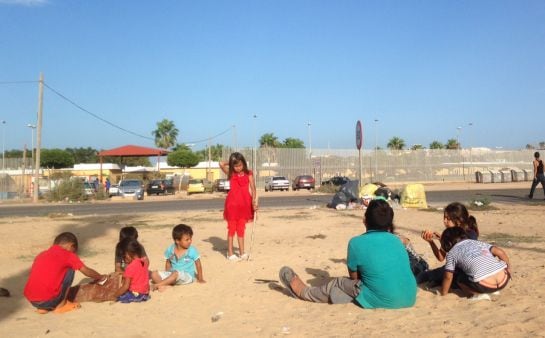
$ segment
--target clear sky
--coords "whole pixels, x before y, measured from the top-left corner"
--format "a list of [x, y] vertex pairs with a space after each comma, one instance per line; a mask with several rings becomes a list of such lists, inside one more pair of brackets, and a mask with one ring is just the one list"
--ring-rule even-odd
[[[38, 87], [36, 82], [12, 83], [20, 81], [37, 81], [41, 71], [45, 78], [42, 146], [46, 148], [89, 147], [107, 149], [128, 144], [154, 146], [151, 133], [162, 118], [172, 120], [180, 131], [178, 143], [196, 143], [195, 149], [205, 148], [207, 138], [223, 133], [212, 140], [213, 144], [251, 146], [263, 133], [273, 133], [282, 141], [288, 137], [299, 138], [309, 145], [309, 130], [312, 148], [355, 148], [355, 124], [360, 119], [364, 129], [364, 148], [372, 149], [376, 141], [383, 148], [393, 135], [404, 139], [407, 146], [459, 138], [462, 147], [484, 146], [517, 149], [545, 140], [545, 0], [476, 0], [461, 1], [421, 0], [377, 1], [355, 0], [251, 0], [147, 1], [0, 0], [0, 119], [7, 122], [1, 126], [5, 149], [20, 149], [31, 143], [31, 129], [25, 125], [36, 122]], [[56, 94], [61, 94], [87, 111], [82, 111]], [[115, 128], [111, 124], [122, 127], [132, 133]]]

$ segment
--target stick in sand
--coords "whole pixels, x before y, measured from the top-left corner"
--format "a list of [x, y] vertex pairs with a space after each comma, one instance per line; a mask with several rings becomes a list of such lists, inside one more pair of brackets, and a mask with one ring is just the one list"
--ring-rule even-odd
[[[247, 260], [250, 260], [251, 254], [252, 256], [252, 251], [254, 239], [254, 232], [256, 224], [257, 216], [257, 210], [254, 210], [254, 216], [253, 218], [251, 236], [250, 243]], [[259, 205], [258, 202], [258, 197], [256, 194], [256, 204]]]

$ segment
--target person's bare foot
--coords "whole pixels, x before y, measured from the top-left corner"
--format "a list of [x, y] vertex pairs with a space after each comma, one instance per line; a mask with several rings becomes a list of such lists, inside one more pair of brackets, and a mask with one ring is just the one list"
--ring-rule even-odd
[[74, 310], [78, 309], [82, 306], [79, 304], [80, 303], [67, 301], [63, 304], [61, 304], [54, 309], [53, 312], [56, 313], [60, 314], [61, 313], [65, 313]]
[[49, 310], [43, 309], [36, 309], [36, 312], [39, 314], [46, 314], [50, 312]]
[[301, 298], [301, 292], [302, 294], [303, 289], [307, 287], [305, 283], [300, 279], [298, 275], [295, 275], [290, 282], [290, 286], [292, 290], [297, 296], [297, 297]]
[[151, 288], [152, 291], [156, 291], [163, 292], [172, 287], [171, 285], [152, 285]]

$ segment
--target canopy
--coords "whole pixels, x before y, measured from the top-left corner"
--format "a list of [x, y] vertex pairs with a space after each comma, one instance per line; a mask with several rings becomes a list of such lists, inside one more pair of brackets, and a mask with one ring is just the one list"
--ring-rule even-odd
[[130, 145], [120, 147], [116, 148], [99, 152], [98, 155], [100, 157], [108, 156], [119, 157], [139, 157], [162, 156], [166, 155], [170, 152], [164, 149], [143, 147], [140, 146]]

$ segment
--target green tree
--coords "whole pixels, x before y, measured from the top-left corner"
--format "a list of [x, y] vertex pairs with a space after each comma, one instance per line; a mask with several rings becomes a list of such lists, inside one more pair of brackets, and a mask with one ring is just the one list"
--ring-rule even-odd
[[272, 148], [276, 148], [280, 146], [280, 143], [274, 133], [264, 133], [259, 140], [260, 147], [263, 148], [269, 147]]
[[[213, 161], [217, 161], [221, 160], [222, 156], [222, 153], [224, 146], [220, 144], [218, 144], [210, 146], [210, 159]], [[208, 160], [208, 147], [206, 148], [195, 152], [199, 157], [202, 161]]]
[[412, 146], [411, 149], [412, 150], [417, 150], [424, 149], [422, 145], [420, 144], [416, 144]]
[[157, 122], [157, 129], [151, 132], [155, 139], [155, 144], [157, 147], [167, 149], [176, 145], [176, 140], [178, 136], [179, 132], [174, 123], [174, 122], [166, 119], [162, 119], [164, 120]]
[[175, 166], [184, 168], [193, 167], [199, 163], [199, 156], [191, 151], [190, 149], [179, 149], [168, 154], [167, 159], [167, 164], [170, 166]]
[[534, 145], [530, 144], [527, 144], [525, 147], [526, 149], [531, 150], [535, 149]]
[[400, 150], [404, 149], [405, 145], [405, 141], [402, 139], [398, 137], [392, 137], [389, 141], [387, 145], [387, 147], [391, 150]]
[[460, 149], [460, 145], [456, 139], [449, 139], [446, 144], [445, 148], [451, 150]]
[[74, 163], [97, 163], [98, 161], [97, 150], [90, 147], [85, 148], [81, 147], [79, 148], [66, 148], [65, 150], [72, 155], [73, 159], [74, 159]]
[[[22, 150], [18, 150], [15, 149], [11, 150], [6, 150], [4, 154], [5, 158], [23, 158], [23, 152]], [[27, 151], [27, 157], [31, 157], [31, 151], [29, 148]]]
[[103, 158], [103, 162], [106, 163], [112, 163], [120, 165], [133, 166], [139, 166], [150, 167], [151, 163], [148, 157], [113, 157], [107, 156]]
[[444, 149], [445, 145], [440, 142], [435, 140], [436, 141], [431, 142], [429, 146], [430, 149]]
[[289, 137], [285, 139], [282, 145], [283, 148], [305, 148], [304, 142], [302, 140], [295, 138]]
[[67, 151], [59, 149], [41, 149], [40, 164], [42, 167], [59, 169], [60, 168], [64, 168], [73, 167], [74, 163], [73, 157]]

